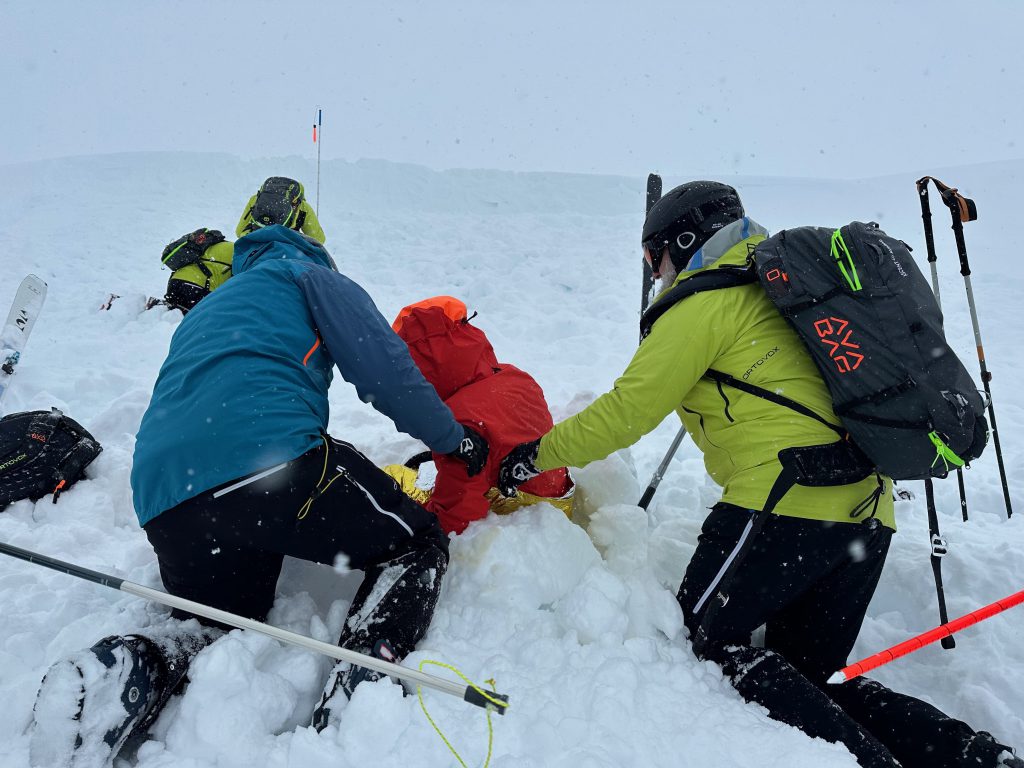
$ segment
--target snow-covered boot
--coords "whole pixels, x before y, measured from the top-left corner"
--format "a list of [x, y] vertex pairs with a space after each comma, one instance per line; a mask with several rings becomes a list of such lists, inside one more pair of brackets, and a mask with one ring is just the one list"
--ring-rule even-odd
[[1014, 755], [1012, 748], [999, 742], [988, 731], [979, 731], [970, 738], [963, 750], [960, 765], [981, 768], [1024, 768], [1024, 762]]
[[218, 631], [205, 631], [199, 635], [153, 638], [134, 635], [107, 637], [92, 646], [52, 665], [42, 681], [34, 707], [29, 759], [33, 766], [52, 768], [97, 768], [110, 765], [129, 739], [144, 735], [170, 697], [184, 682], [191, 657], [222, 633]]
[[[365, 682], [373, 682], [386, 677], [383, 673], [343, 661], [336, 665], [329, 676], [320, 700], [313, 713], [312, 725], [318, 732], [323, 730], [343, 709], [359, 684]], [[386, 641], [381, 640], [376, 643], [371, 656], [397, 664], [397, 658]]]
[[30, 744], [30, 757], [33, 767], [109, 766], [131, 732], [147, 715], [162, 695], [163, 661], [144, 637], [130, 635], [105, 638], [90, 648], [53, 664], [43, 679], [33, 711], [34, 721]]

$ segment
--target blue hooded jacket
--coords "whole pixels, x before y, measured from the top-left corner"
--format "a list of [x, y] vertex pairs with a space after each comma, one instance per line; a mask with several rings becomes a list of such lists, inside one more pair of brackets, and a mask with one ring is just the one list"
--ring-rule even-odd
[[235, 242], [234, 276], [196, 305], [183, 319], [174, 334], [138, 432], [131, 475], [135, 511], [141, 525], [182, 502], [222, 484], [298, 457], [318, 443], [329, 419], [328, 392], [334, 366], [354, 386], [360, 398], [394, 421], [397, 428], [424, 442], [432, 451], [447, 453], [457, 448], [464, 431], [414, 364], [406, 347], [359, 284], [334, 271], [331, 257], [322, 246], [280, 225], [256, 231]]

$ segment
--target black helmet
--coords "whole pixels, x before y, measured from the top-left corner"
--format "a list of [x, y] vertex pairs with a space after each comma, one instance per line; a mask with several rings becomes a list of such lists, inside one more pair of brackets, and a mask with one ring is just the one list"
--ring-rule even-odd
[[663, 196], [648, 212], [642, 231], [642, 244], [655, 257], [668, 245], [671, 260], [677, 271], [685, 269], [693, 254], [703, 246], [715, 233], [728, 224], [744, 217], [745, 213], [738, 194], [734, 188], [728, 185], [711, 181], [693, 181], [674, 188]]

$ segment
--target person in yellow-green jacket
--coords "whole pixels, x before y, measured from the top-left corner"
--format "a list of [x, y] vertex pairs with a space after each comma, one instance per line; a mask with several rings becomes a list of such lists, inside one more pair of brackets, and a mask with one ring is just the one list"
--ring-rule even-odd
[[[694, 293], [662, 313], [613, 387], [578, 414], [557, 424], [538, 440], [518, 445], [502, 460], [498, 488], [507, 495], [536, 473], [559, 466], [582, 467], [636, 442], [675, 410], [704, 457], [706, 470], [723, 492], [707, 517], [677, 596], [697, 656], [719, 663], [742, 697], [765, 707], [772, 718], [801, 728], [810, 736], [844, 744], [864, 767], [979, 768], [1024, 767], [1008, 747], [916, 698], [900, 694], [862, 676], [840, 685], [826, 685], [829, 675], [845, 666], [878, 583], [895, 526], [890, 479], [874, 474], [846, 485], [785, 487], [780, 451], [812, 447], [823, 455], [844, 449], [831, 425], [839, 423], [827, 388], [802, 342], [757, 283]], [[700, 273], [747, 264], [749, 254], [769, 233], [746, 215], [736, 189], [717, 182], [695, 181], [670, 190], [648, 213], [642, 236], [644, 255], [664, 289], [678, 285]], [[708, 377], [713, 370], [797, 402], [805, 414]], [[752, 645], [752, 632], [765, 625], [764, 648]]]
[[201, 228], [169, 243], [163, 251], [162, 262], [173, 270], [168, 282], [163, 302], [173, 308], [180, 309], [183, 314], [188, 312], [203, 298], [219, 287], [232, 276], [233, 244], [225, 239], [221, 231], [205, 228]]
[[321, 244], [326, 243], [326, 237], [314, 210], [305, 198], [303, 184], [287, 177], [269, 177], [248, 201], [236, 228], [236, 236], [241, 237], [258, 229], [277, 224], [301, 232]]

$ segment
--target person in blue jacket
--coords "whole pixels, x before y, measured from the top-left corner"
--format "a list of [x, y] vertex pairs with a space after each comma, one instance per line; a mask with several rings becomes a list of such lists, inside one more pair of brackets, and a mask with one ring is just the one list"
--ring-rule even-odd
[[[184, 317], [173, 337], [137, 435], [131, 478], [135, 511], [155, 551], [164, 587], [172, 594], [257, 620], [264, 620], [273, 602], [284, 555], [331, 565], [342, 559], [366, 575], [351, 605], [339, 645], [395, 661], [412, 651], [430, 623], [448, 561], [447, 539], [434, 516], [408, 498], [394, 481], [349, 443], [328, 436], [328, 392], [334, 367], [365, 401], [432, 450], [464, 461], [471, 476], [484, 468], [488, 450], [482, 436], [458, 422], [415, 365], [405, 345], [360, 286], [337, 271], [329, 254], [319, 243], [283, 226], [270, 226], [243, 237], [235, 243], [234, 276]], [[32, 741], [43, 759], [75, 747], [67, 741], [104, 742], [114, 754], [132, 732], [149, 723], [186, 672], [189, 658], [218, 634], [210, 621], [206, 629], [174, 644], [138, 635], [110, 638], [50, 668], [37, 699], [36, 712], [60, 710], [50, 699], [68, 690], [70, 681], [91, 680], [84, 706], [107, 698], [95, 686], [109, 685], [109, 697], [120, 697], [128, 717], [96, 727], [97, 713], [78, 712], [75, 728], [50, 726], [38, 716]], [[376, 674], [343, 662], [335, 667], [313, 719], [320, 729], [357, 684]], [[177, 610], [174, 618], [193, 618]], [[123, 687], [135, 683], [135, 695]]]

